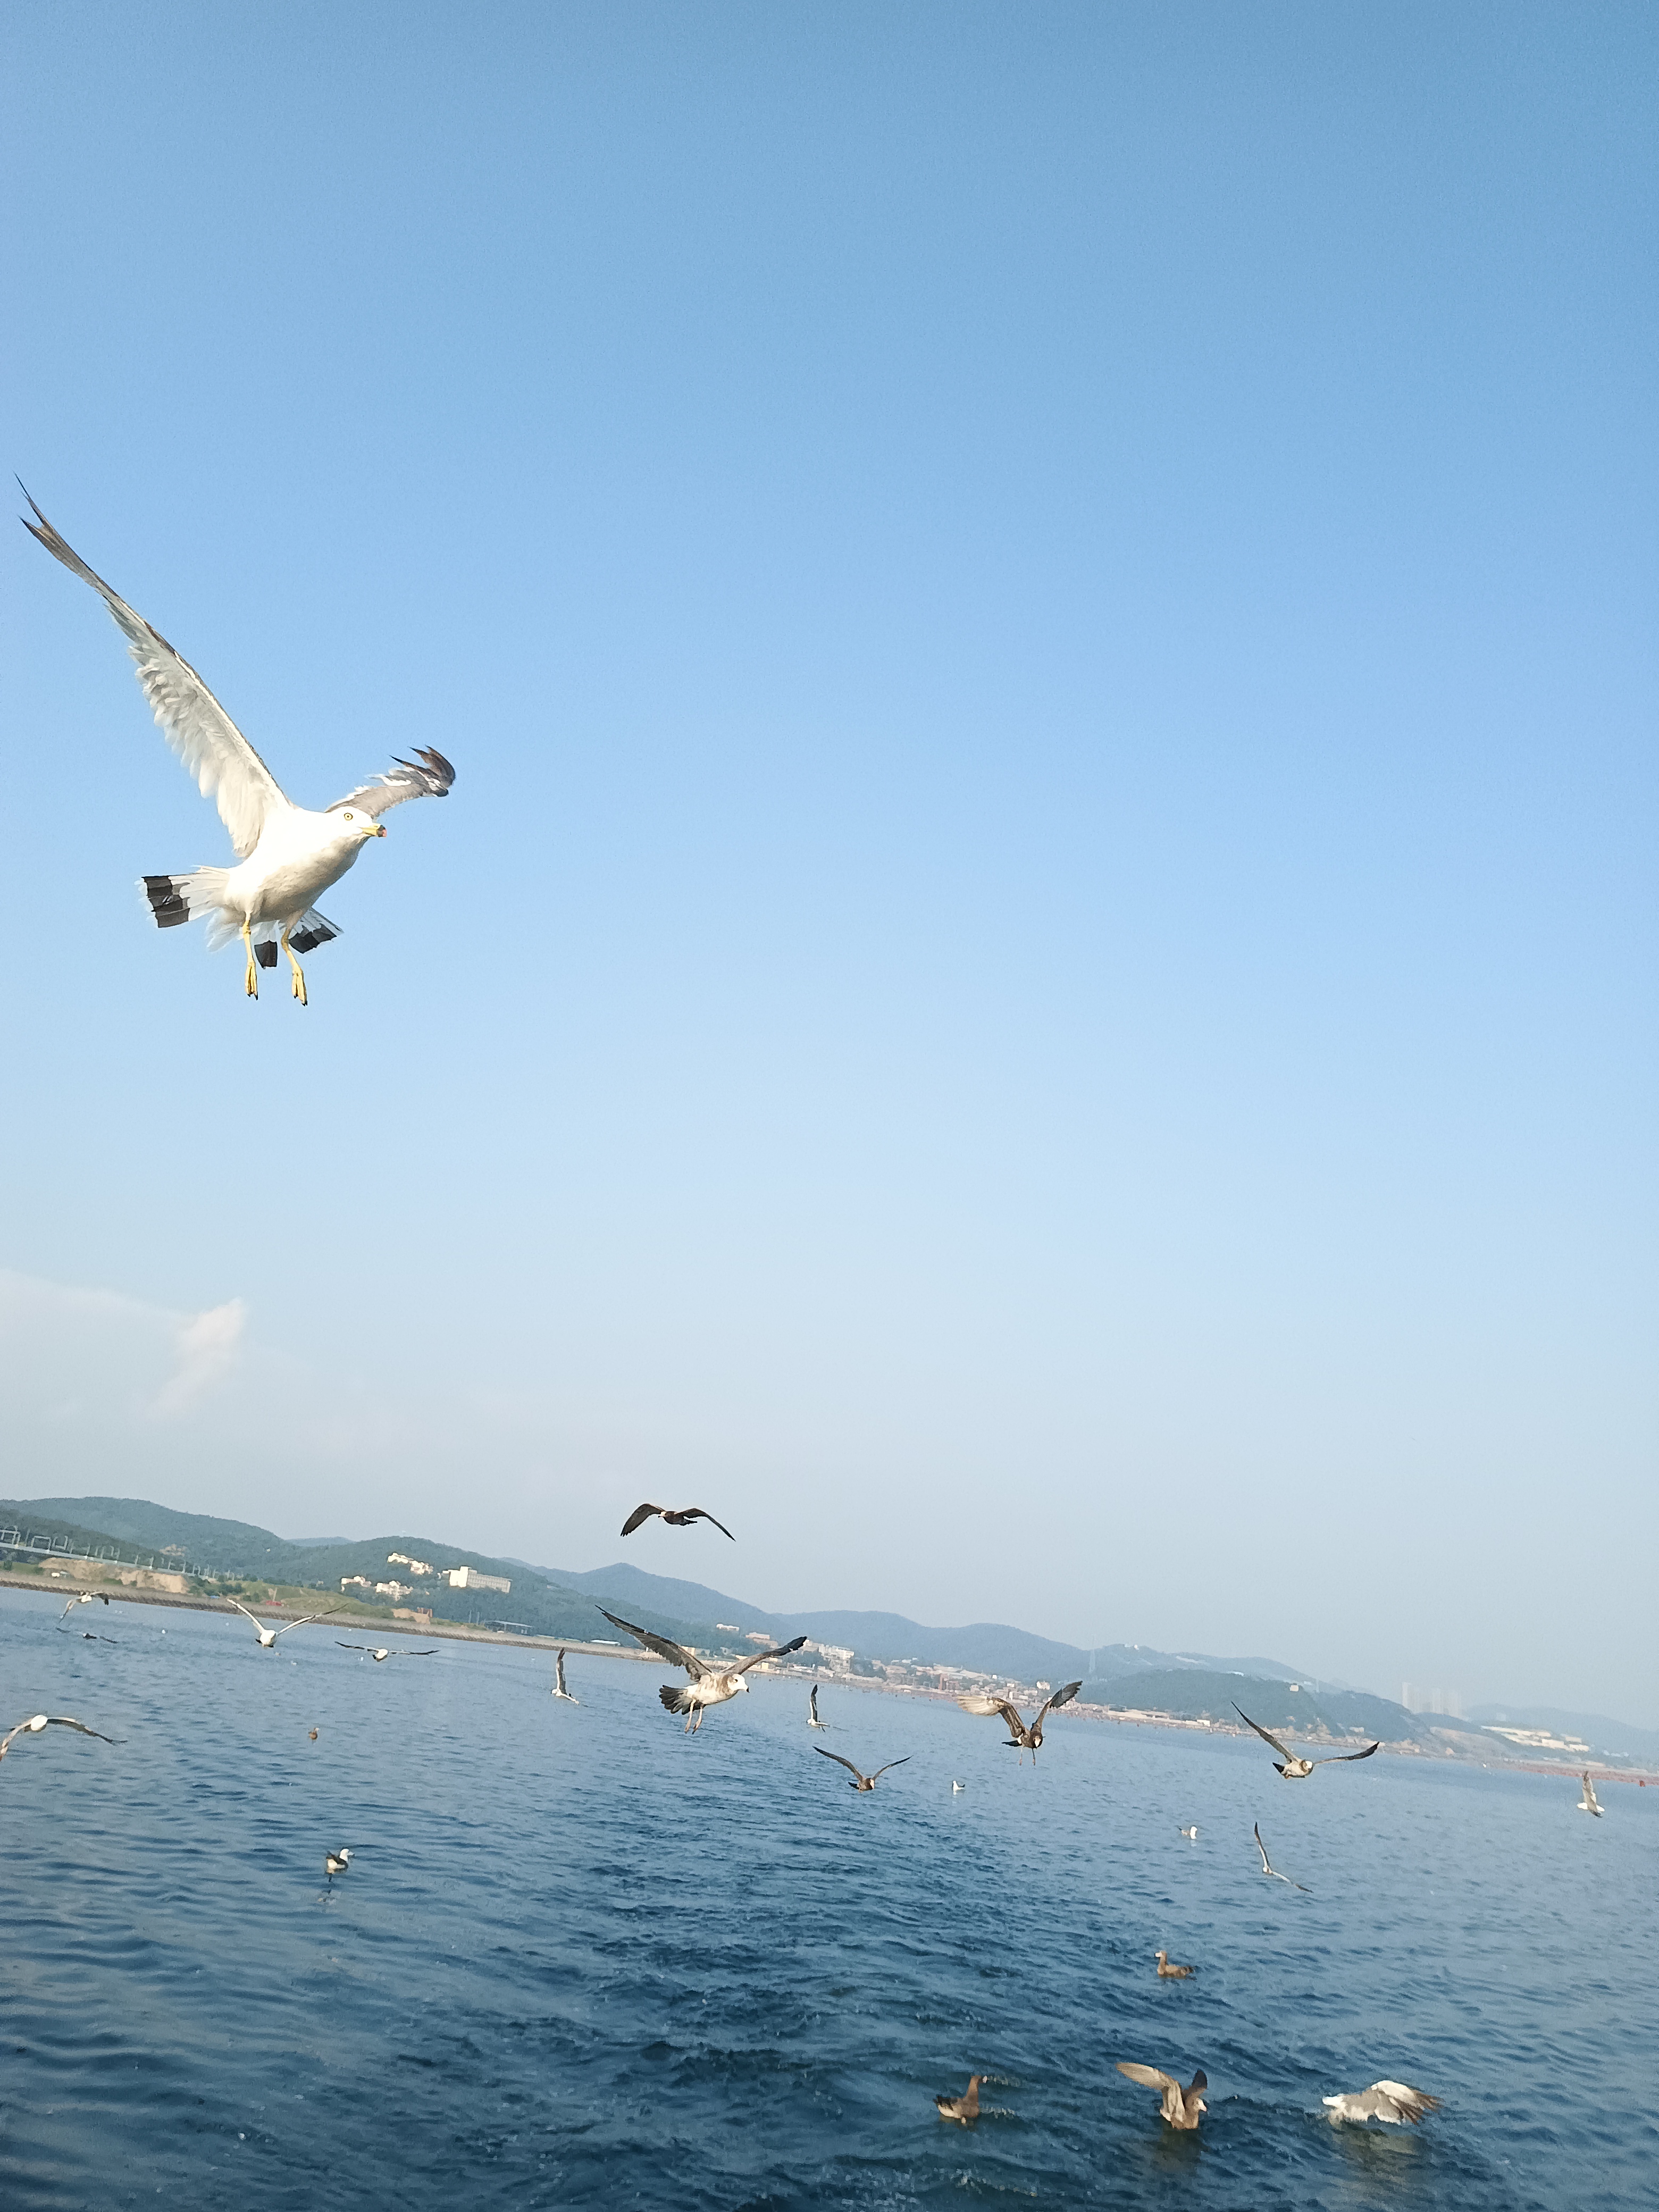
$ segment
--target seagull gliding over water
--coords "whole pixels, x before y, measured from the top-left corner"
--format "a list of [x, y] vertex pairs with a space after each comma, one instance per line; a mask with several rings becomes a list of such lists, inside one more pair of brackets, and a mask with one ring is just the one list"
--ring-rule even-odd
[[258, 999], [258, 967], [275, 967], [279, 942], [292, 964], [292, 995], [304, 1005], [308, 996], [298, 957], [337, 937], [340, 930], [316, 910], [313, 902], [354, 865], [367, 841], [386, 836], [378, 817], [412, 797], [448, 795], [456, 771], [439, 752], [417, 747], [416, 762], [397, 761], [392, 774], [371, 779], [321, 812], [295, 805], [204, 683], [173, 647], [82, 561], [29, 498], [37, 521], [23, 524], [54, 557], [100, 594], [127, 643], [145, 697], [168, 744], [194, 777], [204, 796], [214, 795], [238, 865], [143, 878], [155, 921], [164, 929], [205, 916], [210, 951], [240, 935], [246, 952], [245, 991]]
[[550, 1693], [552, 1698], [571, 1702], [580, 1702], [567, 1687], [564, 1664], [567, 1651], [562, 1648], [557, 1653], [556, 1662], [556, 1681]]
[[1373, 2118], [1391, 2124], [1418, 2124], [1425, 2112], [1438, 2110], [1440, 2100], [1403, 2084], [1383, 2079], [1361, 2093], [1345, 2093], [1325, 2097], [1322, 2102], [1332, 2110], [1333, 2123], [1351, 2122], [1364, 2124]]
[[233, 1596], [228, 1601], [254, 1625], [261, 1650], [272, 1650], [281, 1636], [299, 1626], [332, 1617], [330, 1612], [295, 1620], [274, 1629], [259, 1621], [255, 1614]]
[[661, 1704], [670, 1711], [688, 1716], [684, 1733], [698, 1732], [706, 1709], [748, 1691], [745, 1675], [751, 1668], [765, 1661], [789, 1656], [804, 1646], [807, 1639], [804, 1635], [781, 1647], [754, 1653], [734, 1666], [703, 1659], [665, 1638], [600, 1609], [606, 1619], [672, 1664], [684, 1668], [690, 1678], [687, 1686], [663, 1686], [659, 1692]]
[[1048, 1697], [1028, 1727], [1016, 1707], [1008, 1700], [985, 1693], [959, 1697], [957, 1701], [961, 1709], [977, 1717], [1000, 1716], [1011, 1731], [1006, 1747], [1031, 1751], [1034, 1758], [1042, 1744], [1044, 1717], [1070, 1701], [1082, 1686], [1081, 1679], [1065, 1685]]
[[855, 1778], [849, 1786], [862, 1793], [872, 1792], [880, 1777], [898, 1765], [908, 1763], [910, 1754], [892, 1762], [866, 1776], [849, 1760], [821, 1747], [813, 1747], [818, 1755], [828, 1757], [844, 1766]]
[[1273, 1762], [1275, 1770], [1285, 1779], [1307, 1778], [1319, 1764], [1344, 1763], [1368, 1759], [1380, 1749], [1380, 1742], [1374, 1742], [1363, 1750], [1349, 1754], [1338, 1754], [1312, 1761], [1293, 1752], [1264, 1728], [1249, 1718], [1235, 1703], [1235, 1709], [1249, 1727], [1273, 1747], [1283, 1754], [1284, 1763]]
[[699, 1505], [684, 1509], [667, 1509], [648, 1503], [642, 1503], [629, 1516], [621, 1530], [623, 1537], [629, 1535], [653, 1516], [662, 1518], [665, 1525], [678, 1527], [689, 1526], [698, 1519], [707, 1520], [732, 1541], [732, 1532]]
[[1583, 1796], [1577, 1809], [1596, 1817], [1602, 1817], [1603, 1809], [1600, 1807], [1589, 1774], [1587, 1771], [1582, 1775]]
[[112, 1744], [116, 1741], [103, 1735], [72, 1717], [52, 1716], [40, 1713], [20, 1722], [0, 1739], [0, 1760], [3, 1759], [16, 1739], [25, 1735], [39, 1735], [50, 1726], [64, 1726], [88, 1736]]
[[1262, 1873], [1264, 1876], [1279, 1880], [1303, 1893], [1309, 1893], [1303, 1886], [1272, 1868], [1257, 1823], [1254, 1826], [1254, 1834], [1262, 1862]]

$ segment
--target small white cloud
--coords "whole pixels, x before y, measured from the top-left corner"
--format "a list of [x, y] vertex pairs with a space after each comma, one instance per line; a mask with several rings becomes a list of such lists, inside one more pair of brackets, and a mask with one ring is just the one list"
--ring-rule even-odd
[[230, 1371], [236, 1360], [248, 1315], [245, 1301], [235, 1298], [186, 1319], [177, 1330], [175, 1370], [149, 1407], [154, 1417], [164, 1419], [184, 1412]]

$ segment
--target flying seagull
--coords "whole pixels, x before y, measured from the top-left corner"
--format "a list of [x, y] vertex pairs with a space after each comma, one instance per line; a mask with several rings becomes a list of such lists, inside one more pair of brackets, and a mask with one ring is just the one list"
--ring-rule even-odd
[[1403, 2084], [1386, 2080], [1378, 2081], [1362, 2093], [1346, 2093], [1324, 2097], [1323, 2104], [1331, 2109], [1334, 2123], [1347, 2122], [1365, 2123], [1374, 2118], [1391, 2124], [1418, 2124], [1425, 2112], [1439, 2109], [1440, 2100]]
[[976, 2074], [971, 2076], [965, 2094], [957, 2098], [936, 2096], [934, 2100], [939, 2115], [942, 2119], [954, 2121], [966, 2125], [978, 2118], [980, 2112], [979, 2090], [981, 2083], [988, 2077]]
[[349, 1849], [342, 1847], [338, 1851], [326, 1851], [325, 1863], [330, 1888], [336, 1875], [343, 1875], [348, 1869], [353, 1854]]
[[811, 1688], [809, 1702], [808, 1726], [815, 1729], [827, 1729], [830, 1725], [820, 1719], [817, 1704], [818, 1685], [815, 1682]]
[[1273, 1747], [1283, 1754], [1283, 1763], [1273, 1762], [1276, 1771], [1285, 1779], [1306, 1778], [1319, 1764], [1342, 1763], [1367, 1759], [1379, 1751], [1380, 1742], [1373, 1742], [1364, 1749], [1350, 1754], [1341, 1754], [1311, 1761], [1292, 1752], [1275, 1736], [1251, 1719], [1235, 1704], [1235, 1709], [1249, 1727]]
[[901, 1764], [908, 1763], [909, 1755], [888, 1764], [871, 1775], [866, 1776], [851, 1761], [821, 1747], [813, 1747], [818, 1755], [826, 1756], [842, 1765], [855, 1778], [849, 1786], [862, 1793], [872, 1792], [877, 1781], [883, 1774]]
[[1161, 2117], [1176, 2130], [1196, 2130], [1200, 2116], [1208, 2109], [1202, 2095], [1208, 2084], [1203, 2070], [1196, 2070], [1190, 2085], [1184, 2088], [1174, 2077], [1158, 2069], [1129, 2062], [1117, 2062], [1117, 2069], [1127, 2078], [1162, 2092]]
[[274, 968], [279, 944], [292, 964], [292, 995], [304, 1004], [308, 997], [299, 957], [341, 933], [313, 902], [353, 866], [367, 841], [386, 835], [379, 816], [403, 800], [422, 796], [447, 797], [456, 776], [453, 766], [436, 750], [417, 748], [415, 762], [396, 761], [392, 774], [371, 779], [321, 812], [295, 805], [194, 669], [70, 548], [31, 498], [35, 521], [23, 524], [52, 556], [99, 592], [128, 643], [141, 687], [169, 745], [194, 777], [204, 796], [214, 795], [238, 865], [143, 878], [155, 924], [164, 929], [204, 916], [211, 950], [240, 935], [246, 952], [245, 990], [258, 998], [258, 967]]
[[17, 1738], [25, 1735], [39, 1735], [49, 1726], [64, 1726], [90, 1737], [112, 1744], [117, 1741], [103, 1735], [72, 1717], [51, 1716], [40, 1713], [21, 1721], [0, 1739], [0, 1760], [3, 1759]]
[[1179, 1833], [1184, 1838], [1195, 1842], [1199, 1834], [1198, 1826], [1194, 1824], [1189, 1826], [1185, 1826], [1179, 1827]]
[[[417, 1650], [399, 1649], [394, 1650], [386, 1647], [370, 1647], [337, 1640], [337, 1647], [367, 1652], [376, 1663], [403, 1656], [435, 1656], [436, 1647]], [[291, 1626], [302, 1625], [296, 1622]]]
[[556, 1680], [550, 1693], [553, 1698], [574, 1703], [579, 1702], [568, 1690], [567, 1686], [564, 1664], [566, 1654], [564, 1648], [557, 1652], [556, 1662]]
[[689, 1526], [698, 1519], [707, 1520], [730, 1540], [734, 1540], [730, 1531], [712, 1515], [697, 1506], [684, 1509], [667, 1509], [648, 1503], [642, 1503], [634, 1510], [623, 1526], [621, 1534], [625, 1537], [632, 1534], [653, 1516], [660, 1516], [666, 1525], [677, 1527]]
[[255, 1615], [233, 1596], [228, 1601], [254, 1624], [260, 1648], [272, 1650], [279, 1638], [294, 1628], [317, 1620], [331, 1618], [332, 1613], [326, 1613], [299, 1619], [273, 1629], [260, 1622]]
[[1194, 1967], [1170, 1963], [1166, 1950], [1159, 1950], [1154, 1954], [1158, 1962], [1157, 1970], [1159, 1978], [1183, 1978], [1191, 1977], [1194, 1972]]
[[1264, 1875], [1286, 1882], [1288, 1886], [1304, 1893], [1310, 1893], [1304, 1886], [1284, 1875], [1272, 1867], [1257, 1823], [1254, 1826], [1255, 1837], [1262, 1862], [1262, 1872]]
[[78, 1605], [86, 1605], [100, 1600], [108, 1607], [110, 1601], [108, 1595], [102, 1592], [91, 1591], [71, 1596], [60, 1618], [60, 1623]]
[[803, 1635], [781, 1647], [756, 1652], [732, 1667], [702, 1659], [671, 1641], [600, 1609], [607, 1620], [636, 1638], [642, 1645], [687, 1672], [690, 1680], [684, 1688], [663, 1685], [659, 1694], [663, 1706], [671, 1712], [687, 1715], [685, 1733], [699, 1732], [705, 1710], [747, 1691], [746, 1673], [761, 1662], [786, 1656], [802, 1648], [808, 1639]]
[[1587, 1771], [1582, 1775], [1583, 1796], [1577, 1809], [1598, 1818], [1602, 1816], [1602, 1809], [1599, 1805], [1589, 1774]]
[[1034, 1757], [1042, 1743], [1044, 1716], [1069, 1702], [1082, 1686], [1081, 1679], [1065, 1685], [1051, 1694], [1038, 1711], [1029, 1728], [1014, 1705], [1008, 1700], [982, 1694], [960, 1697], [957, 1702], [963, 1711], [978, 1717], [1001, 1716], [1010, 1730], [1006, 1747], [1015, 1747], [1022, 1753], [1030, 1748]]

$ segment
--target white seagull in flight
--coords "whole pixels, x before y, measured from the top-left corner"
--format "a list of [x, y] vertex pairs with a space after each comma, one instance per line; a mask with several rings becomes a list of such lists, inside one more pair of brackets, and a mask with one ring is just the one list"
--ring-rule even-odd
[[233, 1597], [228, 1601], [246, 1617], [255, 1626], [260, 1648], [271, 1650], [280, 1637], [300, 1626], [331, 1617], [329, 1613], [305, 1617], [283, 1624], [281, 1627], [272, 1628], [259, 1621], [251, 1611]]
[[115, 1742], [72, 1717], [52, 1716], [41, 1713], [21, 1721], [0, 1738], [0, 1759], [3, 1759], [16, 1739], [26, 1735], [39, 1735], [50, 1726], [63, 1726], [97, 1740], [111, 1743]]
[[299, 957], [341, 933], [313, 904], [353, 866], [366, 841], [386, 835], [378, 817], [404, 799], [447, 795], [455, 779], [453, 766], [437, 751], [417, 748], [415, 763], [398, 761], [392, 775], [371, 779], [322, 812], [295, 805], [201, 678], [182, 657], [76, 555], [29, 497], [36, 521], [23, 523], [48, 551], [100, 594], [127, 642], [142, 688], [168, 744], [195, 778], [203, 794], [215, 796], [238, 864], [231, 868], [201, 866], [190, 874], [148, 876], [142, 879], [155, 922], [164, 929], [205, 916], [210, 951], [240, 935], [246, 951], [246, 993], [258, 998], [258, 967], [275, 968], [279, 944], [291, 962], [293, 997], [306, 1004], [308, 997]]

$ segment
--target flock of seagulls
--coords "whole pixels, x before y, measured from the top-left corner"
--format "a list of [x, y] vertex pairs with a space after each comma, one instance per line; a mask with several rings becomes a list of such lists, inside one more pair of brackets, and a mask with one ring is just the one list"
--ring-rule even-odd
[[410, 798], [447, 796], [456, 778], [453, 765], [434, 750], [417, 749], [415, 762], [397, 761], [392, 773], [371, 779], [321, 811], [295, 806], [194, 668], [69, 546], [25, 490], [34, 520], [23, 525], [48, 552], [100, 595], [127, 644], [143, 694], [167, 741], [206, 796], [215, 797], [237, 865], [145, 877], [142, 883], [155, 922], [162, 930], [204, 918], [210, 951], [240, 937], [246, 951], [245, 994], [258, 999], [259, 969], [275, 968], [280, 949], [290, 963], [292, 996], [302, 1005], [309, 1000], [300, 957], [339, 936], [340, 930], [317, 910], [314, 902], [352, 867], [367, 843], [386, 835], [380, 816]]

